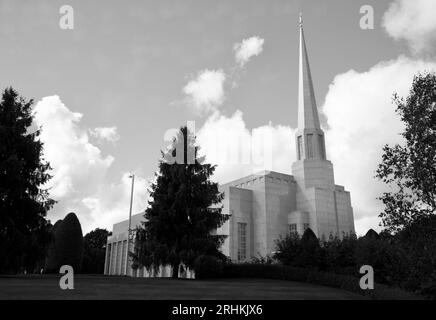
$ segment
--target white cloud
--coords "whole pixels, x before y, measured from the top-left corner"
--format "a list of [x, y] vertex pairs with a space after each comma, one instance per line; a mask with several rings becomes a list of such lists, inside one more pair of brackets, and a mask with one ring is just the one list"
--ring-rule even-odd
[[[104, 156], [99, 148], [90, 142], [88, 134], [89, 130], [81, 127], [82, 114], [73, 112], [64, 105], [57, 95], [44, 98], [37, 103], [34, 110], [35, 114], [35, 124], [42, 127], [41, 139], [44, 144], [44, 156], [51, 164], [53, 177], [46, 186], [50, 188], [50, 196], [59, 202], [49, 212], [48, 217], [53, 222], [64, 217], [69, 212], [74, 211], [78, 216], [84, 232], [90, 231], [91, 226], [109, 227], [120, 218], [118, 211], [122, 212], [123, 204], [128, 210], [130, 186], [126, 186], [126, 178], [124, 174], [120, 182], [112, 184], [107, 181], [107, 174], [114, 160], [114, 156], [108, 155]], [[137, 205], [134, 210], [145, 209], [146, 194], [143, 180], [138, 177], [137, 198]]]
[[[230, 79], [227, 79], [226, 73], [221, 69], [213, 70], [205, 69], [201, 71], [183, 87], [182, 91], [184, 98], [180, 101], [175, 101], [170, 104], [174, 105], [181, 105], [190, 109], [199, 115], [206, 115], [217, 111], [224, 101], [226, 97], [225, 86], [225, 82], [231, 82], [230, 88], [235, 89], [238, 85], [238, 81], [240, 69], [233, 67], [230, 72]], [[264, 39], [254, 36], [243, 40], [239, 43], [234, 44], [233, 48], [235, 52], [236, 63], [242, 68], [253, 56], [257, 56], [262, 52], [263, 48]]]
[[90, 142], [86, 130], [83, 130], [78, 126], [83, 114], [71, 112], [62, 102], [58, 96], [45, 97], [35, 105], [35, 120], [37, 124], [42, 126], [42, 131], [41, 138], [44, 143], [44, 155], [50, 162], [53, 168], [54, 178], [50, 181], [51, 193], [54, 198], [62, 198], [66, 196], [91, 190], [94, 186], [94, 181], [101, 181], [114, 160], [112, 156], [103, 156], [100, 149]]
[[384, 14], [382, 24], [390, 36], [397, 40], [406, 40], [411, 48], [416, 53], [426, 51], [430, 52], [431, 49], [435, 47], [436, 41], [436, 20], [435, 16], [436, 10], [436, 1], [432, 0], [416, 0], [412, 1], [408, 0], [396, 0], [391, 3], [389, 8]]
[[225, 98], [224, 85], [226, 78], [224, 71], [220, 69], [216, 70], [210, 70], [206, 69], [199, 72], [196, 78], [188, 82], [182, 90], [186, 97], [182, 103], [188, 107], [193, 109], [197, 114], [204, 114], [216, 110], [223, 103]]
[[206, 155], [206, 161], [213, 164], [219, 164], [213, 177], [217, 182], [224, 183], [263, 170], [272, 170], [290, 173], [290, 159], [295, 158], [294, 138], [294, 130], [289, 127], [269, 124], [249, 130], [246, 125], [243, 119], [243, 115], [241, 111], [236, 111], [231, 117], [227, 117], [216, 112], [208, 118], [202, 128], [198, 131], [197, 140], [201, 148], [201, 153]]
[[[374, 177], [376, 168], [381, 159], [383, 145], [401, 142], [399, 133], [403, 131], [403, 125], [395, 111], [396, 106], [392, 104], [392, 96], [395, 91], [401, 96], [407, 96], [414, 76], [417, 72], [425, 70], [436, 70], [436, 63], [417, 61], [404, 57], [379, 63], [366, 72], [360, 73], [352, 70], [336, 76], [328, 91], [323, 109], [328, 120], [328, 127], [325, 131], [328, 157], [334, 165], [336, 183], [343, 185], [350, 192], [355, 218], [356, 232], [362, 236], [371, 228], [380, 231], [378, 215], [383, 208], [382, 203], [377, 199], [387, 187]], [[290, 174], [292, 162], [296, 160], [294, 135], [296, 129], [286, 126], [269, 124], [249, 130], [244, 122], [242, 112], [237, 111], [230, 117], [224, 116], [217, 111], [208, 118], [197, 134], [197, 140], [208, 162], [218, 164], [214, 177], [218, 182], [223, 183], [248, 175], [263, 169], [269, 169]], [[265, 136], [269, 142], [272, 157], [271, 161], [264, 157], [264, 146], [261, 142]], [[261, 155], [253, 159], [250, 155]]]
[[236, 62], [242, 67], [254, 56], [258, 56], [263, 50], [264, 39], [257, 36], [255, 36], [242, 40], [242, 42], [234, 44], [235, 58]]
[[97, 139], [98, 142], [104, 142], [104, 141], [108, 142], [113, 143], [117, 142], [120, 138], [120, 137], [117, 131], [117, 127], [113, 126], [114, 127], [98, 127], [94, 129], [90, 129], [89, 131], [91, 135], [92, 136]]
[[377, 199], [387, 187], [374, 178], [376, 168], [381, 159], [383, 145], [401, 142], [399, 133], [403, 131], [403, 125], [395, 111], [396, 106], [392, 104], [392, 95], [395, 91], [401, 96], [407, 96], [412, 83], [413, 77], [417, 72], [425, 70], [436, 70], [436, 64], [400, 57], [394, 60], [379, 63], [366, 72], [360, 73], [352, 70], [336, 76], [328, 91], [323, 109], [327, 118], [329, 128], [326, 132], [326, 142], [327, 152], [334, 165], [336, 183], [343, 185], [351, 192], [351, 199], [354, 210], [357, 233], [364, 234], [371, 227], [379, 231], [377, 216], [383, 208], [382, 203]]

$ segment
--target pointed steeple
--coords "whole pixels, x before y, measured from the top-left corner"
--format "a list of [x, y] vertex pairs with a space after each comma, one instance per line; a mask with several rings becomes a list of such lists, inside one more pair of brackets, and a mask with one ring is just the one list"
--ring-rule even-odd
[[302, 14], [300, 12], [300, 19], [299, 23], [300, 33], [299, 56], [299, 81], [298, 104], [298, 129], [302, 130], [305, 129], [320, 129], [320, 126], [317, 108], [314, 91], [310, 69], [303, 28]]
[[319, 118], [310, 69], [303, 29], [302, 15], [300, 14], [300, 24], [299, 29], [300, 33], [299, 58], [299, 82], [298, 105], [298, 129], [296, 133], [297, 161], [309, 159], [312, 160], [326, 160], [325, 149], [325, 143], [324, 134], [320, 126]]

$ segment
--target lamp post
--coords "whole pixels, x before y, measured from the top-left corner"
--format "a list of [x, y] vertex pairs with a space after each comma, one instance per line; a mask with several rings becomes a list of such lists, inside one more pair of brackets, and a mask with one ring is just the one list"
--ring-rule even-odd
[[129, 257], [130, 246], [131, 232], [131, 218], [132, 212], [133, 196], [134, 186], [135, 176], [136, 175], [132, 174], [128, 177], [132, 179], [131, 189], [130, 206], [129, 212], [128, 231], [127, 243], [126, 258], [126, 263], [125, 272], [126, 276], [128, 275]]

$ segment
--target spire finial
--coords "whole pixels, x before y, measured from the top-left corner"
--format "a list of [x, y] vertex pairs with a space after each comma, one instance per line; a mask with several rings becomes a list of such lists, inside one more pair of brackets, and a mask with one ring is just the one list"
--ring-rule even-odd
[[301, 29], [303, 26], [303, 19], [302, 12], [300, 12], [299, 15], [299, 25]]

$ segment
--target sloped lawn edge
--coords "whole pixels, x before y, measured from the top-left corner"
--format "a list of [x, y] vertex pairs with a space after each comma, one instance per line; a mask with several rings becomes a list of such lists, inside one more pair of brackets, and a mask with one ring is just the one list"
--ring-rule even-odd
[[300, 268], [288, 266], [272, 264], [256, 264], [228, 264], [224, 266], [222, 276], [224, 278], [259, 278], [276, 279], [303, 282], [332, 287], [341, 289], [363, 295], [371, 299], [380, 300], [420, 300], [425, 298], [398, 288], [376, 283], [374, 285], [374, 289], [368, 290], [361, 290], [359, 283], [359, 278], [354, 276], [323, 272], [311, 269]]

